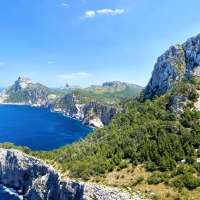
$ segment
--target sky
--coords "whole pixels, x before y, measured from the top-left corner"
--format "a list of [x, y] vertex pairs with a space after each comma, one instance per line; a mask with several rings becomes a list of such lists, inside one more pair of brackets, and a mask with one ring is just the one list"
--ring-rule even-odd
[[13, 84], [20, 74], [26, 75], [35, 82], [51, 87], [58, 87], [63, 86], [67, 83], [84, 86], [99, 85], [107, 81], [121, 81], [136, 84], [142, 86], [146, 86], [149, 80], [158, 56], [164, 53], [171, 45], [184, 43], [187, 39], [200, 33], [200, 18], [199, 14], [200, 0], [114, 0], [17, 0], [0, 0], [0, 87], [5, 87]]

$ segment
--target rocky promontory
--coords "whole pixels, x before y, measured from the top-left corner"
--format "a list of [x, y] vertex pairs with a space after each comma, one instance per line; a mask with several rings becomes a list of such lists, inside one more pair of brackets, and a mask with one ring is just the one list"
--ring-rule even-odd
[[99, 100], [92, 99], [92, 97], [85, 94], [79, 91], [75, 92], [73, 92], [66, 95], [59, 101], [56, 101], [55, 104], [50, 106], [51, 110], [63, 112], [65, 115], [82, 121], [84, 123], [83, 124], [98, 128], [100, 128], [104, 126], [109, 124], [111, 120], [116, 114], [120, 112], [120, 109], [114, 108], [116, 107], [106, 105], [98, 101]]
[[[67, 94], [58, 91], [54, 91], [49, 88], [38, 83], [33, 82], [27, 77], [21, 74], [16, 82], [12, 85], [3, 90], [0, 96], [0, 103], [9, 104], [26, 105], [39, 106], [43, 106], [51, 109], [52, 111], [64, 113], [64, 115], [81, 120], [83, 124], [91, 126], [96, 128], [100, 128], [109, 123], [116, 113], [117, 114], [119, 112], [116, 108], [106, 105], [93, 97], [80, 91], [74, 91]], [[73, 86], [67, 84], [65, 88], [73, 88]], [[75, 87], [79, 86], [74, 86]]]
[[102, 200], [139, 200], [142, 198], [135, 193], [130, 193], [122, 191], [116, 188], [101, 186], [88, 182], [78, 182], [73, 180], [67, 179], [61, 179], [61, 175], [55, 171], [52, 167], [46, 164], [42, 161], [33, 157], [27, 155], [18, 150], [7, 149], [0, 149], [0, 183], [12, 188], [16, 189], [18, 193], [23, 195], [25, 200], [91, 200], [95, 199]]
[[166, 52], [157, 59], [157, 63], [155, 64], [154, 69], [152, 73], [152, 76], [144, 91], [144, 99], [150, 99], [155, 95], [160, 96], [168, 92], [175, 84], [179, 82], [185, 78], [187, 79], [192, 77], [193, 76], [199, 77], [200, 71], [200, 34], [196, 36], [189, 39], [183, 44], [181, 45], [179, 44], [171, 46]]

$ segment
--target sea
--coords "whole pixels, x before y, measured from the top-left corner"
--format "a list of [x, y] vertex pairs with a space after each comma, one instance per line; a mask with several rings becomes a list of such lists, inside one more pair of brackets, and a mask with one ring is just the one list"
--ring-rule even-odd
[[[56, 113], [52, 112], [48, 109], [43, 107], [36, 107], [25, 105], [4, 105], [0, 104], [0, 143], [7, 142], [11, 142], [18, 146], [28, 146], [32, 150], [52, 150], [67, 145], [77, 142], [80, 138], [84, 139], [88, 134], [89, 132], [93, 132], [92, 128], [84, 125], [78, 120], [73, 119], [65, 116], [61, 113]], [[0, 200], [16, 200], [23, 199], [23, 197], [18, 195], [12, 188], [8, 188], [0, 185]]]

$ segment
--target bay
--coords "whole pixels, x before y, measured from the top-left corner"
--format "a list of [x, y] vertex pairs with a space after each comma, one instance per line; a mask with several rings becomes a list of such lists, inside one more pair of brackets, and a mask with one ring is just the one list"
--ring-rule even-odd
[[[93, 131], [93, 129], [89, 127], [83, 125], [80, 121], [69, 118], [64, 116], [60, 113], [53, 113], [48, 109], [41, 107], [22, 106], [14, 105], [0, 105], [0, 142], [11, 142], [16, 145], [27, 146], [32, 150], [50, 150], [58, 148], [72, 143], [77, 141], [81, 138], [85, 138], [88, 133]], [[18, 195], [13, 189], [5, 187], [0, 186], [0, 200], [19, 200], [24, 198]]]
[[28, 146], [32, 150], [49, 150], [56, 149], [65, 145], [68, 145], [79, 140], [80, 138], [84, 138], [88, 133], [93, 131], [93, 129], [89, 127], [83, 125], [80, 121], [64, 116], [60, 113], [53, 113], [48, 109], [41, 107], [24, 106], [12, 105], [0, 105], [0, 142], [11, 142], [18, 146]]

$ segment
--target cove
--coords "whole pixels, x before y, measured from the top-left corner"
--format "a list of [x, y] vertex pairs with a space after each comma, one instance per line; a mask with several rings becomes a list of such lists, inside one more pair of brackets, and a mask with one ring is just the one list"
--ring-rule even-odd
[[32, 150], [52, 150], [67, 145], [77, 142], [80, 138], [84, 138], [89, 132], [93, 132], [93, 129], [84, 125], [80, 121], [64, 116], [60, 113], [53, 113], [48, 109], [42, 107], [38, 107], [13, 105], [4, 105], [0, 104], [0, 143], [7, 142], [11, 142], [18, 146], [28, 146]]

